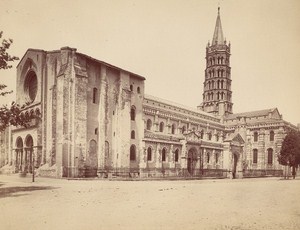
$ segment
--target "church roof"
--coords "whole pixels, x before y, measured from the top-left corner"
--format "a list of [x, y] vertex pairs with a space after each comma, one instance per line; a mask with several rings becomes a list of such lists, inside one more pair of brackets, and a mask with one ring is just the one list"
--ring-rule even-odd
[[224, 40], [222, 28], [220, 16], [220, 6], [218, 9], [218, 15], [216, 20], [216, 24], [213, 37], [212, 44], [213, 45], [221, 45], [219, 44], [223, 45], [224, 44]]
[[278, 109], [276, 108], [270, 108], [272, 109], [268, 109], [262, 110], [254, 111], [239, 113], [231, 114], [226, 117], [226, 120], [237, 119], [239, 117], [256, 117], [267, 116], [270, 114], [268, 113], [273, 113], [273, 112]]
[[175, 102], [160, 98], [150, 95], [146, 94], [144, 96], [145, 101], [149, 100], [156, 101], [163, 104], [168, 105], [179, 108], [183, 110], [186, 110], [187, 113], [191, 112], [195, 114], [200, 115], [208, 119], [212, 120], [216, 122], [220, 122], [220, 119], [209, 113], [205, 112], [204, 111], [189, 107]]

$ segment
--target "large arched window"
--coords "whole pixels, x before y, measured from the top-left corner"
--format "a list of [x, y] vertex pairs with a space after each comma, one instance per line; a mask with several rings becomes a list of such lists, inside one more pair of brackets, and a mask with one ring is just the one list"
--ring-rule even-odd
[[137, 87], [137, 93], [140, 94], [140, 87]]
[[258, 158], [258, 150], [257, 149], [253, 149], [253, 163], [256, 164], [257, 164]]
[[26, 100], [31, 103], [32, 102], [35, 100], [37, 94], [38, 84], [37, 76], [35, 72], [33, 71], [29, 71], [26, 76], [25, 78], [24, 85], [24, 91], [26, 96]]
[[151, 130], [152, 126], [152, 121], [149, 119], [148, 119], [146, 124], [147, 128], [147, 130]]
[[274, 141], [274, 131], [270, 131], [270, 141]]
[[256, 132], [254, 132], [254, 142], [257, 142], [258, 140], [258, 133]]
[[132, 106], [131, 109], [131, 114], [130, 112], [131, 118], [131, 120], [134, 121], [135, 120], [136, 110], [134, 106]]
[[148, 147], [147, 152], [147, 161], [151, 161], [152, 159], [152, 151], [151, 147]]
[[273, 150], [274, 149], [270, 148], [266, 151], [268, 151], [268, 164], [273, 164]]
[[136, 159], [136, 146], [135, 145], [131, 145], [130, 150], [130, 161], [135, 161]]
[[133, 91], [133, 85], [130, 85], [130, 91]]
[[177, 148], [175, 151], [175, 154], [174, 158], [175, 162], [178, 162], [179, 158], [179, 151]]
[[135, 139], [135, 131], [133, 129], [131, 132], [131, 139]]
[[164, 122], [160, 122], [159, 129], [160, 132], [163, 132], [164, 130]]
[[166, 150], [164, 147], [162, 150], [162, 162], [165, 162], [166, 160]]
[[176, 128], [175, 124], [172, 124], [171, 133], [174, 134], [175, 134], [175, 130]]

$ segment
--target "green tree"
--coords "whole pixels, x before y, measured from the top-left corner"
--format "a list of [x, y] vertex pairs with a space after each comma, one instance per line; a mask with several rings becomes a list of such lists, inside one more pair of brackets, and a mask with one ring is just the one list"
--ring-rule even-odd
[[293, 178], [295, 178], [296, 172], [296, 168], [299, 166], [300, 162], [300, 132], [292, 130], [285, 137], [283, 141], [281, 149], [280, 154], [278, 157], [278, 160], [281, 165], [289, 166], [293, 168], [292, 169]]
[[[30, 121], [34, 118], [33, 115], [26, 116], [22, 116], [22, 110], [26, 105], [21, 106], [16, 103], [17, 102], [12, 102], [10, 106], [6, 105], [0, 105], [0, 132], [5, 130], [9, 125], [18, 126], [22, 126], [26, 127], [28, 126]], [[11, 63], [15, 61], [19, 60], [19, 58], [15, 56], [11, 56], [8, 52], [8, 50], [13, 42], [13, 40], [11, 39], [3, 39], [2, 37], [3, 33], [4, 32], [0, 31], [0, 41], [2, 38], [2, 41], [0, 47], [0, 70], [3, 70], [12, 68], [12, 67]], [[12, 93], [12, 90], [8, 91], [6, 90], [7, 86], [3, 84], [0, 84], [0, 97], [5, 96]]]

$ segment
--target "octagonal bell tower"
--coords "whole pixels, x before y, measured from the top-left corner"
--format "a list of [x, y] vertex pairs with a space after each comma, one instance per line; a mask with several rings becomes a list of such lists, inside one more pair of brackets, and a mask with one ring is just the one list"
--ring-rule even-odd
[[220, 16], [220, 8], [218, 8], [218, 14], [212, 41], [212, 44], [208, 43], [206, 50], [206, 64], [204, 86], [203, 97], [203, 101], [198, 108], [206, 112], [222, 117], [232, 113], [232, 104], [231, 78], [230, 55], [230, 43], [227, 45], [226, 41], [223, 36], [223, 34]]

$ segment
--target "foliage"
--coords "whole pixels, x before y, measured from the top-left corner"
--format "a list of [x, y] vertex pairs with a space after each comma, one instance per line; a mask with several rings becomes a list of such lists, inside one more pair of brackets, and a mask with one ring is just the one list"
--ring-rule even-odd
[[300, 132], [298, 131], [290, 131], [286, 136], [283, 141], [281, 149], [280, 154], [278, 157], [279, 164], [286, 165], [293, 167], [297, 167], [300, 163]]
[[[17, 126], [22, 126], [26, 127], [28, 126], [30, 121], [36, 116], [32, 115], [22, 116], [22, 109], [24, 109], [26, 105], [21, 106], [14, 102], [12, 102], [10, 106], [4, 105], [0, 105], [0, 132], [10, 125]], [[10, 39], [3, 39], [1, 44], [0, 47], [0, 70], [3, 70], [12, 68], [12, 65], [10, 63], [14, 61], [19, 60], [19, 58], [15, 56], [11, 56], [7, 51], [10, 47], [14, 40]], [[12, 93], [12, 91], [5, 91], [6, 85], [2, 84], [0, 84], [0, 97]], [[2, 39], [3, 32], [1, 30], [0, 33], [0, 39]]]

